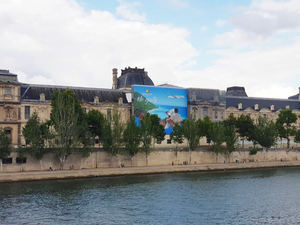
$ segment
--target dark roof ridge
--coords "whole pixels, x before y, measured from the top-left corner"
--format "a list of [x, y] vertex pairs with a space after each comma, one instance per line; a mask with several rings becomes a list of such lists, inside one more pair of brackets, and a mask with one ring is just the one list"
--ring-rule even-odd
[[28, 85], [28, 89], [30, 87], [37, 87], [50, 88], [54, 88], [69, 89], [86, 90], [97, 90], [105, 91], [122, 92], [131, 92], [127, 90], [110, 89], [108, 88], [100, 88], [84, 87], [71, 86], [55, 85], [46, 85], [36, 84], [32, 84], [22, 83], [22, 85]]
[[190, 87], [186, 89], [193, 90], [210, 90], [219, 91], [223, 91], [219, 89], [205, 88], [200, 88]]
[[252, 99], [267, 100], [271, 100], [284, 101], [299, 102], [300, 102], [299, 100], [293, 99], [289, 99], [273, 98], [257, 97], [253, 97], [237, 96], [226, 96], [226, 98], [230, 98], [245, 99]]

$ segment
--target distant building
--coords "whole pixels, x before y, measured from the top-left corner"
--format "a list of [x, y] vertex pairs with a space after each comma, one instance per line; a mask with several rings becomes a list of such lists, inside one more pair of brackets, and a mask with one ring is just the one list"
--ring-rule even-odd
[[[252, 119], [256, 120], [259, 116], [266, 117], [274, 121], [277, 119], [280, 110], [284, 109], [288, 109], [292, 110], [295, 114], [300, 115], [300, 103], [299, 99], [295, 98], [284, 99], [272, 98], [248, 97], [245, 91], [244, 87], [231, 87], [227, 89], [226, 96], [226, 118], [232, 113], [235, 117], [242, 115], [249, 115]], [[294, 96], [300, 96], [298, 94]]]
[[[63, 91], [67, 89], [71, 89], [82, 103], [82, 107], [87, 111], [94, 109], [98, 110], [108, 117], [111, 116], [112, 109], [116, 108], [121, 114], [123, 121], [127, 121], [132, 114], [132, 85], [146, 85], [154, 86], [153, 82], [144, 69], [134, 68], [129, 67], [121, 70], [121, 74], [118, 78], [118, 70], [114, 68], [112, 74], [113, 82], [112, 89], [63, 86], [49, 85], [41, 85], [27, 84], [19, 82], [16, 74], [11, 73], [7, 70], [0, 70], [0, 127], [4, 128], [6, 133], [11, 138], [13, 146], [24, 145], [25, 143], [22, 133], [23, 128], [33, 112], [37, 112], [42, 120], [46, 120], [50, 118], [51, 106], [50, 102], [52, 93], [58, 91]], [[277, 118], [280, 110], [288, 108], [298, 115], [300, 115], [300, 106], [299, 93], [286, 99], [248, 97], [244, 87], [238, 87], [230, 87], [225, 91], [214, 89], [192, 88], [187, 88], [188, 98], [188, 116], [197, 119], [202, 119], [207, 116], [214, 121], [221, 121], [227, 118], [231, 113], [235, 116], [244, 115], [249, 115], [252, 119], [256, 119], [260, 116], [267, 117], [273, 120]], [[180, 88], [180, 87], [169, 84], [163, 84], [157, 86]]]

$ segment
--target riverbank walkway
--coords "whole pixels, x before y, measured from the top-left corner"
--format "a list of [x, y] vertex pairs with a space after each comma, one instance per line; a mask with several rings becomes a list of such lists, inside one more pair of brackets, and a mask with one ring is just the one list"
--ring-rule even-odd
[[42, 171], [19, 172], [3, 173], [0, 172], [0, 182], [32, 181], [35, 180], [58, 179], [85, 178], [90, 177], [115, 176], [130, 175], [145, 174], [166, 173], [185, 172], [208, 171], [240, 170], [245, 169], [271, 168], [280, 167], [300, 167], [300, 161], [287, 161], [283, 162], [279, 161], [275, 161], [273, 162], [262, 162], [240, 163], [211, 164], [184, 165], [162, 166], [140, 167], [105, 168], [90, 169], [70, 170]]

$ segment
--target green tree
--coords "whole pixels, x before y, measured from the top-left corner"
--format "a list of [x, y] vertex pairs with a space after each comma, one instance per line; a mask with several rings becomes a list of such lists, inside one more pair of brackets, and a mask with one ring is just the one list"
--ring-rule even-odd
[[2, 159], [6, 158], [10, 155], [11, 149], [10, 147], [11, 141], [7, 136], [5, 133], [4, 129], [2, 128], [0, 128], [0, 159]]
[[238, 123], [237, 117], [236, 119], [232, 113], [228, 116], [228, 118], [223, 121], [224, 126], [238, 127], [237, 126], [237, 121]]
[[287, 139], [287, 148], [291, 147], [290, 146], [290, 136], [293, 136], [295, 133], [296, 129], [294, 124], [295, 124], [297, 120], [297, 116], [289, 109], [284, 109], [282, 110], [281, 110], [278, 117], [276, 121], [276, 125], [278, 133], [280, 138], [284, 138]]
[[142, 141], [142, 149], [146, 154], [146, 158], [150, 152], [151, 143], [152, 139], [152, 123], [149, 112], [144, 117], [140, 122], [141, 135]]
[[138, 153], [140, 149], [141, 139], [141, 132], [140, 127], [137, 126], [134, 117], [131, 117], [127, 124], [123, 134], [123, 140], [125, 145], [125, 149], [131, 157], [131, 158]]
[[112, 118], [106, 118], [104, 123], [102, 135], [103, 148], [111, 154], [116, 156], [119, 152], [123, 143], [123, 139], [124, 125], [121, 120], [121, 116], [117, 109], [113, 109]]
[[36, 112], [34, 112], [26, 124], [23, 128], [22, 133], [25, 139], [26, 143], [26, 147], [28, 150], [29, 154], [33, 156], [37, 159], [41, 159], [43, 156], [45, 152], [45, 147], [46, 141], [51, 137], [50, 132], [48, 126], [44, 123], [40, 122], [40, 118]]
[[157, 142], [160, 143], [164, 140], [165, 140], [165, 131], [164, 126], [160, 124], [160, 119], [156, 114], [152, 114], [150, 115], [151, 125], [151, 133], [153, 145]]
[[180, 124], [175, 124], [172, 131], [170, 135], [170, 139], [176, 143], [176, 151], [178, 147], [178, 143], [179, 144], [183, 143], [184, 136], [182, 126], [178, 125]]
[[94, 141], [97, 136], [100, 142], [101, 140], [102, 142], [102, 135], [105, 119], [102, 113], [97, 110], [93, 110], [95, 109], [91, 110], [87, 113], [87, 122], [89, 129], [90, 132], [93, 138]]
[[209, 130], [209, 135], [213, 144], [212, 143], [211, 149], [217, 153], [222, 151], [222, 144], [226, 141], [225, 132], [225, 128], [223, 124], [219, 122], [212, 123]]
[[210, 143], [211, 138], [209, 133], [210, 127], [211, 127], [213, 123], [207, 115], [203, 120], [199, 119], [197, 122], [198, 130], [200, 137], [204, 137], [205, 136]]
[[68, 89], [63, 92], [56, 92], [52, 94], [51, 104], [52, 108], [50, 116], [51, 124], [54, 129], [54, 144], [57, 149], [55, 153], [59, 160], [61, 164], [61, 168], [63, 168], [64, 163], [68, 156], [73, 152], [75, 148], [82, 147], [82, 145], [86, 146], [89, 142], [90, 138], [87, 137], [88, 129], [87, 122], [82, 108], [79, 101], [74, 93], [69, 89]]
[[231, 125], [232, 126], [224, 126], [224, 136], [226, 145], [226, 149], [225, 153], [231, 153], [235, 148], [236, 143], [238, 139], [236, 134], [236, 130], [235, 126]]
[[268, 148], [269, 148], [275, 144], [276, 142], [277, 133], [276, 126], [273, 122], [268, 120], [268, 119], [263, 117], [259, 117], [257, 123], [255, 124], [254, 133], [255, 133], [254, 137], [254, 141], [255, 141], [263, 147]]
[[199, 128], [197, 122], [193, 119], [191, 118], [187, 118], [183, 123], [182, 127], [184, 136], [186, 139], [188, 144], [189, 154], [189, 163], [191, 163], [191, 151], [195, 150], [198, 146], [199, 145], [200, 137]]
[[148, 156], [151, 150], [151, 144], [152, 142], [154, 146], [155, 141], [162, 142], [165, 138], [164, 126], [160, 125], [160, 120], [157, 115], [150, 115], [148, 112], [140, 122], [141, 139], [142, 145], [141, 149], [145, 152], [146, 156], [146, 164], [148, 164]]
[[295, 136], [294, 140], [296, 143], [300, 143], [300, 130], [297, 130], [295, 134]]
[[239, 135], [242, 140], [242, 147], [244, 148], [244, 140], [253, 141], [254, 131], [254, 122], [249, 115], [242, 115], [238, 117], [236, 125]]

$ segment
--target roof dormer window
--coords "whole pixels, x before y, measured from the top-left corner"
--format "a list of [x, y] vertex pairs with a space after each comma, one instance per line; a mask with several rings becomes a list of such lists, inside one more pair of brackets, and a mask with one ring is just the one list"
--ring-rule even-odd
[[239, 103], [238, 105], [238, 109], [241, 110], [242, 110], [242, 103]]

